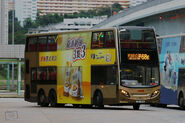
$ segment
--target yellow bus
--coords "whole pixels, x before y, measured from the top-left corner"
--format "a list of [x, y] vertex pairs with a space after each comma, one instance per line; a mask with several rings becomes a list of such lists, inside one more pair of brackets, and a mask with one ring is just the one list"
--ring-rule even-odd
[[53, 106], [69, 104], [73, 104], [74, 107], [85, 106], [94, 106], [98, 108], [102, 108], [106, 105], [133, 105], [133, 108], [137, 110], [140, 108], [140, 104], [147, 104], [159, 102], [160, 92], [160, 84], [159, 63], [155, 33], [153, 28], [139, 27], [113, 27], [111, 28], [86, 30], [78, 31], [73, 31], [33, 34], [27, 35], [25, 55], [25, 100], [31, 102], [36, 102], [42, 106]]

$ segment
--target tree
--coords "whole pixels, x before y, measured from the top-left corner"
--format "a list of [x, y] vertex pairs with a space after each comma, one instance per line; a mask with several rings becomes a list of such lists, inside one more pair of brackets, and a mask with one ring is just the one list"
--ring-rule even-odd
[[113, 9], [123, 10], [122, 6], [118, 3], [114, 3], [112, 6]]
[[112, 13], [114, 12], [118, 12], [122, 10], [123, 10], [123, 9], [119, 3], [115, 3], [111, 6], [104, 6], [100, 8], [96, 9], [92, 9], [87, 11], [84, 11], [76, 12], [72, 14], [64, 14], [64, 18], [74, 18], [83, 17], [87, 17], [91, 18], [95, 16], [100, 16], [107, 15], [108, 17], [114, 14]]
[[118, 3], [114, 3], [112, 6], [112, 12], [120, 12], [118, 11], [123, 10], [122, 6]]
[[[14, 43], [17, 44], [24, 44], [25, 42], [25, 36], [26, 30], [22, 27], [21, 27], [20, 23], [17, 18], [14, 18]], [[8, 26], [9, 30], [7, 31], [9, 31], [8, 34], [9, 32], [8, 37], [8, 43], [11, 44], [12, 44], [12, 13], [14, 12], [10, 11], [9, 14], [9, 25]]]
[[[36, 28], [40, 26], [45, 26], [51, 24], [60, 23], [58, 22], [63, 22], [63, 19], [66, 18], [70, 18], [87, 17], [92, 18], [95, 16], [102, 16], [107, 15], [108, 17], [112, 15], [113, 13], [111, 12], [118, 12], [123, 9], [119, 3], [114, 3], [111, 7], [109, 6], [104, 6], [98, 9], [93, 9], [86, 11], [74, 12], [76, 13], [70, 14], [64, 14], [64, 17], [63, 15], [55, 14], [47, 14], [43, 16], [39, 16], [39, 11], [38, 11], [36, 20], [31, 20], [31, 18], [27, 18], [24, 22], [24, 24], [22, 28], [17, 18], [13, 19], [15, 20], [14, 22], [15, 38], [14, 40], [15, 44], [24, 44], [26, 39], [25, 40], [26, 36], [25, 35], [28, 31], [28, 29], [32, 28]], [[9, 44], [13, 43], [12, 42], [12, 11], [10, 11], [9, 14]]]
[[64, 17], [57, 14], [45, 14], [47, 15], [37, 17], [36, 22], [35, 20], [36, 25], [44, 26], [47, 25], [57, 23], [62, 22]]
[[25, 29], [34, 28], [38, 27], [33, 23], [35, 22], [30, 19], [32, 18], [28, 18], [24, 20], [24, 25], [23, 25]]

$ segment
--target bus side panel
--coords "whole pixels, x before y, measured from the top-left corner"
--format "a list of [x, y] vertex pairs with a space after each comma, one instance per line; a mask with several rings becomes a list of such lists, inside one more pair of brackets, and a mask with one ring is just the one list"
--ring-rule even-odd
[[161, 47], [160, 62], [161, 80], [161, 92], [160, 103], [165, 104], [178, 104], [177, 96], [178, 86], [178, 70], [181, 65], [180, 61], [181, 57], [179, 54], [180, 47], [181, 37], [173, 37], [171, 38], [163, 38], [162, 41]]
[[26, 63], [25, 70], [26, 71], [25, 74], [25, 100], [28, 101], [32, 102], [36, 102], [37, 96], [36, 98], [37, 94], [37, 85], [36, 81], [34, 81], [32, 80], [35, 74], [32, 72], [34, 72], [33, 70], [37, 68], [38, 64], [39, 63], [35, 61], [38, 61], [38, 53], [34, 52], [36, 53], [30, 52], [26, 52], [25, 55], [25, 59]]
[[69, 33], [58, 35], [58, 46], [57, 51], [58, 49], [57, 56], [57, 67], [58, 65], [57, 72], [57, 102], [60, 103], [67, 104], [65, 103], [74, 104], [91, 104], [91, 92], [90, 71], [90, 64], [89, 59], [90, 61], [90, 55], [89, 53], [91, 37], [91, 32], [82, 32], [80, 33]]

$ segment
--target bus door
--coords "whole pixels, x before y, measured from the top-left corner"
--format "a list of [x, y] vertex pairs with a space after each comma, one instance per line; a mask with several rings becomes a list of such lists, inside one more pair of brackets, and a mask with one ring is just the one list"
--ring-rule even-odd
[[104, 31], [100, 31], [94, 32], [92, 34], [92, 42], [91, 47], [93, 55], [92, 53], [91, 56], [91, 75], [92, 93], [92, 97], [94, 97], [95, 96], [97, 91], [99, 90], [102, 94], [103, 98], [103, 103], [106, 104], [115, 104], [115, 102], [117, 98], [118, 83], [117, 76], [117, 71], [118, 69], [116, 64], [115, 66], [116, 60], [116, 55], [115, 50], [116, 52], [115, 45], [115, 41], [114, 30], [108, 30]]
[[102, 94], [104, 103], [105, 104], [111, 104], [116, 102], [117, 96], [118, 84], [118, 80], [115, 79], [119, 78], [115, 76], [117, 76], [117, 67], [114, 65], [106, 65], [101, 66], [92, 66], [91, 69], [91, 77], [92, 89], [93, 95], [95, 94], [98, 89]]

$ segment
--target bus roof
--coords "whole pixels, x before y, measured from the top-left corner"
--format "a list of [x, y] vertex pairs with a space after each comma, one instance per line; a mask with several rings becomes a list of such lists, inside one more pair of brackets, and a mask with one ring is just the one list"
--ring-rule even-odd
[[119, 26], [117, 27], [112, 27], [106, 28], [92, 29], [77, 30], [60, 31], [50, 32], [35, 33], [33, 34], [26, 34], [27, 37], [37, 36], [52, 35], [61, 34], [65, 33], [69, 33], [84, 32], [90, 32], [99, 31], [103, 31], [117, 29], [124, 29], [122, 28], [127, 29], [139, 29], [144, 30], [144, 29], [148, 30], [149, 29], [154, 29], [152, 27], [148, 27], [136, 26]]
[[105, 28], [95, 29], [91, 29], [77, 30], [73, 30], [63, 31], [49, 32], [36, 33], [32, 34], [26, 34], [27, 37], [37, 36], [41, 36], [44, 35], [42, 36], [47, 35], [53, 35], [66, 33], [70, 33], [83, 32], [88, 32], [99, 31], [112, 30], [116, 28], [114, 27], [110, 27], [112, 28]]
[[169, 35], [160, 36], [156, 37], [159, 38], [157, 39], [164, 38], [177, 37], [180, 36], [185, 36], [185, 33], [179, 33], [181, 34], [177, 34]]
[[149, 27], [137, 26], [120, 26], [117, 28], [122, 29], [139, 29], [144, 30], [155, 29], [153, 27]]

